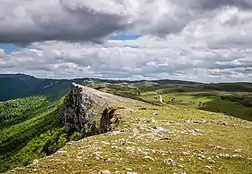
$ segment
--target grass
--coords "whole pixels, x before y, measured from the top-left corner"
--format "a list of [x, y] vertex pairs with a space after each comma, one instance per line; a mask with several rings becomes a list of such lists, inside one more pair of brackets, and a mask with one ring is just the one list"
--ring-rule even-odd
[[[164, 103], [177, 106], [183, 107], [187, 107], [214, 112], [222, 113], [239, 118], [250, 121], [252, 121], [252, 108], [250, 107], [244, 106], [239, 103], [235, 102], [228, 101], [221, 99], [220, 95], [221, 96], [225, 95], [225, 93], [218, 92], [218, 93], [209, 91], [209, 93], [202, 93], [198, 92], [190, 93], [182, 92], [184, 93], [167, 93], [161, 94], [162, 98], [164, 101]], [[155, 92], [148, 92], [147, 93], [143, 93], [139, 96], [143, 99], [154, 103], [160, 103], [160, 99], [158, 94]]]
[[102, 91], [111, 93], [125, 97], [127, 97], [157, 105], [163, 105], [160, 102], [159, 95], [161, 94], [165, 104], [182, 107], [196, 108], [197, 109], [220, 113], [250, 121], [252, 121], [252, 95], [251, 93], [252, 85], [248, 83], [226, 84], [164, 84], [160, 83], [160, 84], [141, 82], [135, 83], [118, 84], [114, 84], [98, 82], [92, 82], [92, 84], [87, 84], [94, 88], [98, 89]]
[[[182, 171], [188, 173], [224, 173], [233, 174], [240, 173], [249, 174], [252, 170], [252, 163], [251, 159], [252, 155], [252, 140], [251, 136], [252, 132], [252, 123], [250, 122], [220, 114], [193, 109], [164, 106], [154, 106], [145, 104], [139, 105], [127, 105], [117, 109], [116, 114], [120, 119], [120, 125], [115, 129], [124, 131], [118, 132], [114, 131], [106, 134], [93, 136], [79, 141], [75, 141], [61, 149], [56, 153], [46, 158], [40, 160], [39, 164], [24, 168], [16, 169], [9, 173], [95, 173], [104, 170], [108, 170], [114, 173], [124, 173], [131, 170], [138, 173], [178, 173]], [[164, 164], [165, 159], [173, 159], [174, 165]], [[194, 123], [188, 122], [188, 120], [199, 120]], [[135, 137], [134, 134], [136, 128], [139, 132]], [[196, 129], [200, 133], [193, 134]]]
[[[103, 170], [108, 170], [112, 173], [125, 173], [129, 171], [140, 173], [207, 173], [250, 174], [252, 170], [252, 123], [251, 92], [251, 84], [212, 84], [208, 85], [196, 84], [158, 84], [146, 82], [130, 83], [105, 83], [101, 81], [97, 82], [87, 83], [87, 85], [102, 91], [147, 102], [136, 104], [124, 104], [117, 107], [115, 115], [119, 120], [119, 125], [113, 125], [113, 132], [93, 136], [77, 141], [73, 141], [54, 154], [39, 160], [39, 163], [22, 168], [17, 168], [6, 173], [90, 173], [97, 173]], [[38, 151], [44, 148], [45, 140], [49, 142], [48, 151], [52, 146], [54, 151], [68, 140], [68, 136], [60, 129], [51, 132], [55, 124], [59, 104], [58, 100], [65, 90], [55, 88], [53, 92], [41, 98], [32, 97], [27, 100], [17, 100], [0, 103], [0, 110], [13, 114], [0, 114], [2, 130], [0, 134], [0, 157], [1, 167], [5, 159], [9, 161], [8, 155], [24, 158], [28, 165], [33, 159], [44, 157], [46, 153], [42, 150], [44, 155], [38, 155], [31, 151]], [[78, 138], [78, 134], [69, 137], [71, 139]], [[160, 103], [159, 94], [164, 101]], [[11, 167], [25, 165], [22, 163]], [[11, 163], [19, 163], [13, 159]]]

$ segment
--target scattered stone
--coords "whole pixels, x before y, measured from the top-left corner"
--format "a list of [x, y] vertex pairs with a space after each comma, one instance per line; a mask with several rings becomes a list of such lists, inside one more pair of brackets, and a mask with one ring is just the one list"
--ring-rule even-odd
[[152, 118], [151, 121], [152, 123], [156, 123], [157, 121], [156, 120]]
[[140, 131], [136, 128], [133, 129], [134, 135], [133, 134], [134, 138], [139, 132]]
[[36, 159], [29, 165], [30, 167], [38, 165], [40, 161], [37, 159]]
[[108, 170], [103, 170], [105, 171], [100, 171], [99, 174], [110, 174], [112, 173]]
[[181, 161], [184, 161], [184, 159], [182, 158], [178, 159]]
[[234, 150], [234, 152], [241, 153], [242, 151], [242, 149], [238, 149]]
[[103, 157], [101, 157], [100, 152], [95, 152], [95, 154], [94, 154], [97, 160], [98, 159], [103, 159]]
[[162, 127], [158, 127], [155, 129], [159, 132], [166, 132], [167, 130]]
[[129, 129], [128, 128], [124, 128], [119, 131], [121, 132], [129, 132]]
[[112, 159], [110, 158], [106, 158], [108, 159], [104, 159], [104, 163], [105, 162], [109, 163], [112, 162]]
[[164, 163], [171, 166], [175, 166], [176, 162], [172, 159], [170, 158], [167, 159], [166, 160], [165, 158]]
[[199, 157], [203, 159], [207, 158], [206, 157], [206, 156], [202, 154], [198, 154], [198, 158]]
[[234, 154], [230, 157], [233, 158], [242, 158], [242, 155], [238, 154]]
[[72, 146], [72, 142], [67, 142], [66, 145], [68, 146]]
[[133, 171], [133, 169], [129, 168], [124, 169], [127, 171]]
[[230, 158], [230, 155], [228, 154], [222, 154], [222, 153], [218, 155], [219, 157], [226, 158]]
[[202, 161], [202, 158], [200, 157], [198, 157], [198, 160]]
[[137, 172], [127, 171], [126, 174], [137, 174]]
[[182, 152], [183, 155], [189, 155], [191, 153], [189, 152]]
[[199, 129], [195, 129], [194, 131], [198, 133], [203, 134], [205, 132], [203, 130]]
[[124, 144], [128, 142], [128, 139], [125, 139], [123, 138], [116, 141], [119, 143]]
[[137, 149], [134, 147], [126, 147], [126, 151], [128, 152], [132, 152], [131, 153], [135, 151]]
[[153, 149], [152, 152], [152, 153], [156, 153], [163, 156], [167, 154], [171, 154], [171, 152], [162, 150], [157, 150]]
[[197, 136], [198, 135], [203, 135], [204, 131], [199, 129], [194, 129], [196, 130], [187, 130], [181, 131], [182, 134], [191, 135]]
[[212, 157], [209, 157], [207, 158], [208, 162], [213, 163], [215, 163], [215, 161], [216, 160], [212, 159]]
[[108, 142], [102, 141], [101, 143], [106, 145], [110, 145], [110, 143]]
[[67, 151], [61, 150], [60, 150], [55, 153], [62, 155], [63, 156], [68, 155]]
[[151, 161], [155, 161], [153, 160], [155, 159], [149, 156], [146, 156], [143, 158]]
[[176, 174], [186, 174], [186, 172], [185, 172], [181, 169], [180, 169], [175, 172], [173, 173]]
[[210, 163], [215, 163], [215, 160], [209, 160]]
[[118, 149], [120, 147], [117, 146], [113, 146], [110, 148], [114, 149]]
[[121, 131], [113, 131], [108, 133], [111, 135], [115, 135], [120, 134], [123, 132]]
[[212, 169], [212, 167], [207, 165], [204, 167], [210, 170]]
[[184, 122], [188, 123], [199, 124], [203, 122], [200, 120], [187, 120]]

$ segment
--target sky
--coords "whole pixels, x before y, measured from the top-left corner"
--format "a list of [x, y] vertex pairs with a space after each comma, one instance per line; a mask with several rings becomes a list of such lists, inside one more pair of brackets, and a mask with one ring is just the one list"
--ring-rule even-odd
[[42, 78], [69, 78], [90, 77], [108, 79], [126, 79], [130, 80], [149, 79], [172, 79], [205, 82], [232, 82], [245, 81], [252, 82], [252, 0], [128, 0], [48, 0], [44, 1], [38, 0], [0, 0], [0, 73], [23, 73]]

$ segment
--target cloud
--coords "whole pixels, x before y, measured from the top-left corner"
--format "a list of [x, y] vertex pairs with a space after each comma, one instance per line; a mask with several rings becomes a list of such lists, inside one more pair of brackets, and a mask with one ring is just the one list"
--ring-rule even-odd
[[191, 1], [173, 0], [84, 0], [51, 0], [47, 1], [35, 0], [19, 0], [18, 2], [14, 0], [1, 0], [0, 7], [0, 42], [9, 43], [27, 43], [52, 40], [77, 42], [84, 41], [100, 41], [101, 38], [117, 31], [122, 31], [131, 30], [145, 34], [153, 34], [158, 36], [162, 36], [167, 34], [180, 32], [184, 27], [197, 18], [201, 18], [210, 14], [206, 11], [212, 11], [221, 7], [232, 6], [243, 9], [252, 9], [252, 2], [248, 0], [189, 0]]
[[251, 9], [252, 7], [252, 2], [249, 0], [211, 0], [213, 1], [205, 0], [200, 0], [202, 1], [196, 0], [195, 4], [196, 3], [200, 3], [198, 4], [202, 7], [200, 8], [207, 9], [212, 9], [217, 8], [223, 6], [234, 6], [244, 9]]
[[[49, 76], [56, 78], [95, 77], [100, 78], [127, 79], [161, 79], [165, 78], [172, 79], [189, 80], [205, 82], [228, 81], [248, 81], [252, 80], [252, 59], [249, 58], [252, 56], [252, 50], [246, 51], [234, 48], [227, 49], [209, 50], [206, 45], [196, 48], [198, 40], [192, 41], [188, 40], [181, 35], [160, 39], [159, 37], [151, 36], [141, 37], [136, 40], [110, 40], [102, 45], [93, 43], [75, 44], [64, 42], [51, 41], [40, 43], [34, 43], [23, 49], [10, 55], [5, 57], [2, 64], [0, 63], [0, 71], [9, 72], [23, 72], [41, 77]], [[229, 55], [237, 55], [233, 57]]]
[[[75, 41], [95, 41], [104, 36], [106, 36], [111, 33], [118, 30], [124, 30], [129, 25], [125, 18], [123, 18], [118, 14], [107, 10], [103, 11], [88, 6], [86, 1], [68, 0], [51, 0], [47, 1], [33, 0], [22, 0], [18, 1], [12, 0], [1, 0], [0, 9], [0, 17], [1, 21], [0, 26], [0, 42], [28, 43], [38, 41], [54, 40]], [[91, 4], [96, 4], [90, 1]]]
[[[252, 51], [251, 47], [252, 39], [252, 10], [251, 1], [245, 0], [192, 0], [188, 1], [176, 0], [73, 0], [60, 0], [40, 1], [36, 0], [24, 1], [2, 0], [0, 7], [0, 16], [1, 20], [0, 27], [0, 42], [30, 43], [8, 55], [0, 51], [0, 73], [21, 72], [41, 77], [49, 76], [59, 78], [89, 77], [131, 79], [159, 79], [164, 78], [207, 82], [230, 81], [252, 81]], [[131, 33], [139, 35], [133, 40], [108, 40], [109, 36], [119, 34]], [[104, 42], [96, 42], [102, 39]]]

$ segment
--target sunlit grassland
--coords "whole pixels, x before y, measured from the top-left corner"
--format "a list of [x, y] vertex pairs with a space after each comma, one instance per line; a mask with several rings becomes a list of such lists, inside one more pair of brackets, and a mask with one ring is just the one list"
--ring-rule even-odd
[[[120, 125], [114, 130], [125, 130], [120, 133], [109, 133], [102, 135], [97, 135], [75, 142], [71, 142], [71, 144], [62, 148], [59, 152], [41, 160], [37, 166], [14, 170], [15, 172], [30, 173], [97, 173], [102, 170], [108, 170], [114, 173], [116, 172], [123, 173], [130, 169], [135, 172], [140, 173], [173, 173], [181, 170], [187, 173], [222, 173], [233, 174], [240, 173], [249, 174], [252, 170], [252, 163], [251, 159], [252, 155], [252, 140], [251, 136], [252, 132], [252, 123], [222, 114], [203, 111], [191, 108], [184, 108], [168, 106], [154, 106], [145, 104], [129, 105], [120, 106], [115, 113], [116, 117], [120, 118]], [[168, 165], [164, 163], [164, 160], [169, 158], [174, 159], [175, 165]], [[202, 133], [196, 135], [183, 133], [183, 132], [197, 130]], [[191, 123], [187, 120], [197, 120], [200, 122]], [[140, 131], [134, 136], [134, 128]], [[224, 157], [220, 154], [228, 154], [229, 157]], [[163, 131], [155, 133], [159, 129]], [[105, 161], [110, 158], [109, 162]], [[238, 157], [230, 157], [235, 155]]]

